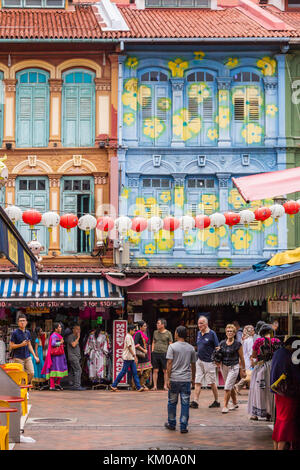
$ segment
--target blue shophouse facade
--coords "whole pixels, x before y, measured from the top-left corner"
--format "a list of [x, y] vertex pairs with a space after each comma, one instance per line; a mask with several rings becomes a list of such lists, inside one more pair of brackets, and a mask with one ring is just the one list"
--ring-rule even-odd
[[[120, 215], [147, 217], [172, 215], [176, 216], [221, 213], [272, 204], [272, 200], [258, 201], [246, 204], [232, 184], [231, 177], [285, 169], [285, 80], [284, 71], [285, 57], [277, 49], [237, 45], [178, 45], [125, 45], [124, 55], [119, 56], [119, 160], [121, 180], [120, 197]], [[137, 266], [218, 267], [245, 267], [286, 248], [286, 220], [284, 216], [277, 222], [270, 218], [263, 224], [254, 221], [249, 227], [238, 225], [230, 229], [226, 226], [216, 231], [211, 228], [203, 230], [194, 229], [186, 232], [180, 229], [171, 234], [163, 229], [155, 234], [146, 230], [141, 235], [129, 230], [130, 263]]]

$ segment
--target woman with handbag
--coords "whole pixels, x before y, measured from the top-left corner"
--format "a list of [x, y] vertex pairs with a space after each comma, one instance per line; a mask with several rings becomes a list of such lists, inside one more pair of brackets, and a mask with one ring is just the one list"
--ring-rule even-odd
[[271, 365], [271, 389], [275, 394], [276, 418], [272, 438], [274, 446], [274, 450], [285, 450], [287, 442], [290, 446], [290, 449], [299, 448], [300, 440], [300, 364], [293, 363], [293, 355], [299, 343], [299, 337], [295, 336], [291, 336], [284, 342], [284, 346], [274, 353]]
[[149, 378], [152, 367], [150, 359], [151, 355], [150, 354], [150, 342], [148, 337], [146, 334], [147, 328], [147, 324], [141, 320], [138, 324], [138, 329], [135, 333], [133, 337], [135, 345], [136, 351], [136, 355], [138, 359], [137, 369], [140, 382], [141, 386], [145, 390], [149, 390], [145, 383]]
[[63, 345], [64, 341], [61, 335], [62, 327], [60, 323], [54, 323], [53, 328], [55, 329], [50, 336], [47, 354], [44, 366], [42, 370], [42, 374], [45, 374], [46, 379], [50, 381], [50, 391], [60, 390], [64, 390], [60, 385], [61, 378], [68, 375], [68, 371], [66, 358]]

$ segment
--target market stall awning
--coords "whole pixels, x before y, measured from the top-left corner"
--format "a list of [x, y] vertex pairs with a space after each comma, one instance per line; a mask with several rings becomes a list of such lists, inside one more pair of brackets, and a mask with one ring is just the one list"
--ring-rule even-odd
[[33, 306], [48, 306], [56, 307], [66, 305], [85, 302], [87, 304], [83, 306], [116, 306], [121, 304], [124, 300], [120, 288], [110, 283], [104, 278], [87, 277], [81, 278], [72, 278], [40, 277], [38, 284], [26, 279], [4, 278], [0, 279], [0, 297], [2, 303], [20, 305], [33, 303]]
[[18, 231], [1, 206], [0, 209], [0, 254], [3, 254], [10, 262], [14, 264], [17, 268], [26, 278], [31, 279], [35, 284], [38, 280], [38, 277], [35, 263], [36, 261], [35, 257]]
[[290, 295], [300, 295], [300, 262], [297, 263], [289, 264], [278, 266], [262, 266], [260, 270], [252, 269], [204, 287], [184, 293], [183, 298], [184, 305], [191, 306], [198, 306], [217, 305], [235, 303], [254, 300], [262, 300], [286, 297]]
[[207, 284], [213, 283], [220, 278], [199, 277], [193, 278], [177, 278], [173, 277], [163, 278], [157, 278], [153, 277], [153, 278], [143, 280], [136, 285], [128, 288], [128, 300], [135, 300], [139, 299], [148, 300], [157, 300], [161, 299], [165, 300], [172, 299], [176, 300], [182, 298], [182, 293], [191, 289], [192, 288], [198, 288]]
[[300, 167], [272, 172], [263, 173], [237, 178], [233, 178], [231, 179], [246, 202], [263, 199], [271, 198], [300, 191]]

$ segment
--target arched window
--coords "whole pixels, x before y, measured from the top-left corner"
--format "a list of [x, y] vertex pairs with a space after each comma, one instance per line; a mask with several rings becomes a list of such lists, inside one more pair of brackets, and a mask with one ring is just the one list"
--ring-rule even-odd
[[163, 145], [168, 145], [170, 141], [171, 119], [171, 107], [169, 77], [166, 71], [156, 69], [149, 71], [145, 71], [141, 73], [137, 93], [138, 93], [139, 119], [139, 128], [140, 142], [144, 145], [154, 146]]
[[49, 124], [48, 120], [49, 114], [49, 74], [43, 70], [35, 69], [31, 69], [21, 71], [17, 73], [16, 98], [16, 147], [47, 147], [49, 138]]
[[187, 83], [185, 93], [185, 99], [186, 107], [188, 110], [188, 121], [187, 125], [189, 129], [184, 139], [187, 145], [216, 145], [217, 139], [217, 127], [214, 121], [215, 111], [215, 78], [213, 74], [207, 71], [198, 70], [188, 74], [186, 78]]
[[262, 81], [258, 73], [250, 70], [243, 70], [233, 75], [232, 80], [232, 88], [231, 92], [232, 102], [232, 142], [238, 145], [261, 145], [263, 142], [263, 132], [264, 116], [263, 111], [264, 97]]
[[62, 107], [62, 142], [64, 147], [89, 147], [94, 145], [95, 137], [95, 81], [94, 83], [95, 74], [87, 70], [77, 69], [73, 69], [63, 74]]
[[0, 72], [0, 145], [2, 145], [3, 133], [3, 112], [4, 94], [4, 90], [3, 79], [4, 75], [3, 72]]

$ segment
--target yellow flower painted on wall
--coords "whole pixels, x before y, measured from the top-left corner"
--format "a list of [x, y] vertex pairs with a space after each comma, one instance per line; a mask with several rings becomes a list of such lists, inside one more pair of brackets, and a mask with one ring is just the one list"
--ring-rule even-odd
[[123, 121], [125, 125], [130, 126], [135, 122], [135, 115], [132, 113], [124, 113], [123, 117]]
[[202, 194], [201, 199], [201, 200], [198, 206], [201, 212], [207, 215], [209, 215], [216, 211], [218, 209], [219, 205], [218, 199], [216, 195], [214, 194]]
[[143, 258], [135, 260], [137, 261], [137, 265], [141, 267], [145, 267], [148, 266], [149, 262], [147, 259]]
[[127, 91], [133, 92], [137, 92], [138, 86], [138, 79], [136, 78], [129, 78], [131, 79], [127, 79], [124, 83], [124, 89]]
[[230, 93], [226, 90], [219, 90], [218, 95], [219, 102], [226, 101], [228, 98], [228, 93]]
[[246, 206], [246, 202], [245, 201], [240, 194], [237, 189], [232, 189], [231, 191], [230, 189], [228, 201], [231, 206], [235, 209], [239, 209]]
[[196, 240], [195, 236], [194, 236], [190, 234], [184, 236], [184, 245], [187, 247], [192, 247], [194, 244]]
[[145, 204], [145, 199], [142, 197], [137, 197], [135, 203], [138, 205]]
[[138, 66], [139, 61], [138, 61], [137, 57], [128, 57], [128, 58], [125, 63], [125, 66], [132, 69], [136, 69]]
[[227, 268], [232, 266], [232, 260], [227, 258], [219, 260], [218, 261], [218, 266], [223, 268]]
[[165, 111], [169, 111], [171, 108], [171, 99], [167, 98], [159, 98], [157, 102], [157, 105], [160, 110]]
[[275, 234], [269, 234], [266, 239], [266, 244], [269, 246], [274, 247], [278, 245], [278, 236]]
[[275, 74], [276, 70], [276, 60], [266, 56], [256, 62], [257, 67], [261, 69], [261, 73], [265, 76], [271, 76]]
[[138, 245], [141, 241], [141, 234], [136, 232], [135, 231], [130, 229], [127, 233], [128, 241], [133, 244]]
[[171, 195], [170, 191], [163, 191], [160, 196], [160, 200], [164, 203], [166, 204], [167, 203], [171, 200]]
[[185, 61], [180, 58], [178, 58], [173, 61], [168, 62], [168, 66], [170, 69], [173, 77], [183, 78], [184, 72], [188, 67], [188, 61]]
[[155, 139], [159, 137], [164, 132], [166, 127], [165, 126], [164, 122], [155, 117], [151, 118], [144, 119], [143, 130], [144, 135], [145, 135], [151, 139]]
[[136, 204], [135, 207], [133, 214], [136, 217], [147, 217], [147, 212], [144, 204]]
[[251, 234], [246, 231], [242, 229], [238, 229], [232, 233], [231, 238], [232, 245], [234, 246], [235, 250], [244, 250], [248, 249], [251, 243], [253, 238]]
[[230, 112], [229, 107], [221, 106], [219, 108], [219, 114], [216, 118], [215, 120], [219, 125], [219, 127], [224, 128], [228, 127], [229, 126], [230, 118]]
[[261, 143], [263, 135], [263, 129], [262, 127], [258, 125], [253, 123], [250, 123], [245, 125], [241, 133], [241, 134], [246, 143], [250, 144]]
[[194, 51], [195, 60], [203, 60], [204, 56], [205, 58], [205, 53], [202, 51], [196, 51], [195, 53]]
[[138, 103], [141, 106], [146, 106], [151, 95], [151, 88], [145, 85], [138, 87], [138, 83], [137, 79], [133, 78], [125, 82], [124, 87], [125, 91], [122, 95], [122, 101], [124, 105], [129, 107], [135, 111], [137, 110]]
[[199, 230], [197, 235], [199, 240], [205, 243], [208, 247], [213, 248], [215, 249], [219, 247], [220, 243], [220, 239], [224, 237], [227, 234], [226, 229], [224, 226], [220, 227], [218, 231], [216, 231], [212, 226], [203, 230]]
[[130, 191], [132, 191], [128, 188], [125, 187], [122, 189], [121, 196], [122, 197], [126, 199], [128, 199]]
[[218, 139], [218, 133], [217, 129], [209, 129], [207, 133], [207, 137], [211, 140], [213, 141], [214, 140]]
[[175, 205], [177, 205], [179, 207], [183, 207], [184, 203], [184, 187], [178, 187], [180, 186], [176, 187], [175, 188], [174, 195], [174, 199]]
[[146, 199], [146, 204], [149, 205], [156, 205], [157, 203], [156, 198], [151, 197]]
[[208, 98], [211, 94], [211, 90], [210, 89], [206, 84], [205, 82], [198, 82], [200, 83], [195, 83], [189, 86], [188, 89], [188, 96], [197, 100], [198, 104], [199, 103], [203, 102], [203, 100]]
[[231, 69], [238, 66], [240, 62], [238, 58], [234, 57], [231, 57], [226, 60], [228, 61], [225, 61], [225, 65], [226, 67]]
[[150, 244], [145, 245], [144, 250], [145, 254], [154, 254], [156, 250], [156, 248], [154, 244], [152, 243], [148, 243]]
[[266, 114], [272, 117], [276, 117], [275, 116], [278, 111], [278, 107], [273, 104], [269, 105], [267, 105], [266, 110]]
[[173, 131], [175, 135], [180, 137], [181, 139], [185, 141], [193, 137], [199, 133], [201, 129], [201, 121], [200, 117], [196, 118], [190, 119], [190, 112], [186, 109], [182, 109], [179, 113], [173, 116]]
[[174, 233], [170, 232], [166, 230], [162, 229], [154, 235], [155, 241], [156, 239], [157, 246], [160, 251], [169, 251], [173, 248], [174, 244]]

